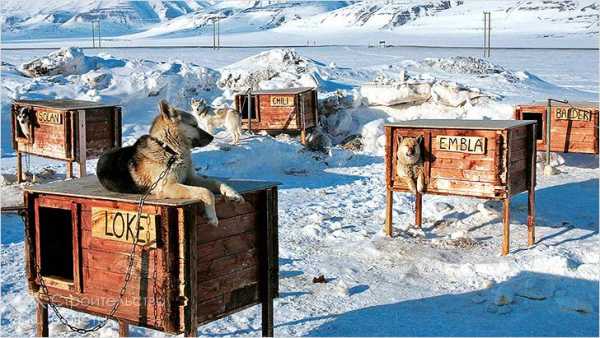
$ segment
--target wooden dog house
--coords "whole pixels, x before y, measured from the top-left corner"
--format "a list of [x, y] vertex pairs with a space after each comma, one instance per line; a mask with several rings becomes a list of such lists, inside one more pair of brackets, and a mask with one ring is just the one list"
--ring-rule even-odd
[[[503, 256], [509, 252], [510, 197], [524, 191], [529, 191], [529, 215], [528, 219], [529, 245], [534, 244], [535, 210], [535, 162], [536, 158], [535, 121], [463, 120], [433, 120], [417, 120], [385, 124], [386, 140], [386, 170], [387, 202], [385, 232], [392, 236], [392, 223], [393, 191], [405, 192], [410, 191], [403, 179], [397, 176], [397, 159], [398, 137], [414, 137], [423, 136], [421, 147], [425, 177], [425, 188], [423, 193], [428, 194], [468, 196], [486, 199], [503, 200], [504, 205], [503, 220]], [[416, 225], [420, 228], [422, 221], [422, 194], [416, 193]]]
[[[216, 208], [220, 226], [215, 227], [207, 223], [201, 202], [181, 199], [146, 199], [140, 218], [140, 230], [133, 260], [131, 279], [124, 293], [119, 307], [111, 318], [119, 321], [121, 334], [126, 334], [128, 323], [173, 334], [195, 335], [198, 326], [262, 302], [263, 324], [263, 336], [273, 336], [273, 299], [278, 295], [277, 192], [276, 183], [256, 181], [228, 181], [230, 185], [244, 196], [245, 203], [235, 203], [218, 196]], [[29, 288], [43, 305], [51, 301], [54, 305], [101, 316], [108, 316], [124, 284], [137, 231], [137, 223], [139, 195], [113, 193], [102, 188], [94, 175], [78, 179], [25, 187], [26, 225], [26, 268]], [[41, 304], [38, 308], [38, 335], [48, 335], [47, 308]]]
[[[577, 102], [569, 103], [551, 102], [551, 108], [550, 121], [551, 125], [550, 146], [550, 151], [554, 152], [599, 154], [599, 113], [598, 104], [587, 102]], [[537, 145], [540, 150], [545, 150], [547, 146], [547, 102], [538, 102], [536, 103], [517, 105], [514, 111], [514, 118], [520, 120], [533, 120], [537, 122]]]
[[317, 126], [318, 126], [317, 97], [317, 90], [314, 88], [302, 87], [298, 88], [253, 91], [248, 94], [240, 95], [235, 95], [235, 100], [236, 110], [241, 114], [242, 120], [242, 127], [247, 130], [252, 131], [283, 132], [300, 132], [303, 144], [306, 140], [306, 131]]
[[[110, 149], [121, 146], [121, 108], [117, 106], [105, 105], [94, 102], [74, 100], [18, 100], [13, 102], [12, 109], [12, 123], [13, 147], [17, 154], [17, 181], [22, 182], [22, 154], [28, 154], [66, 161], [67, 165], [67, 177], [72, 178], [72, 167], [73, 161], [79, 163], [81, 177], [86, 175], [86, 160], [96, 158], [104, 152]], [[16, 120], [16, 114], [23, 109], [29, 114], [30, 123], [28, 137], [21, 131]]]

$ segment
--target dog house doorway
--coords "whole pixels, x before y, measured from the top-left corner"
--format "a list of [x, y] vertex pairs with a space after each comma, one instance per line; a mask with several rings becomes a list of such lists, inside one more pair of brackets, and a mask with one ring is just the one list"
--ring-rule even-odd
[[68, 289], [75, 287], [78, 276], [77, 266], [79, 249], [74, 232], [73, 216], [77, 209], [72, 207], [70, 203], [63, 205], [58, 205], [54, 203], [46, 203], [35, 206], [38, 208], [35, 221], [37, 234], [36, 239], [36, 253], [40, 271], [40, 275], [52, 285]]
[[543, 115], [545, 115], [541, 112], [522, 112], [523, 120], [531, 120], [536, 121], [536, 139], [539, 140], [544, 140], [545, 138], [545, 131], [543, 127], [544, 126], [543, 119]]
[[[248, 97], [249, 96], [245, 95], [240, 97], [241, 102], [240, 103], [239, 108], [240, 106], [240, 111], [241, 117], [243, 120], [247, 120], [249, 115], [248, 108]], [[256, 107], [256, 98], [255, 96], [251, 96], [250, 103], [250, 114], [251, 118], [254, 122], [259, 120], [258, 113]]]

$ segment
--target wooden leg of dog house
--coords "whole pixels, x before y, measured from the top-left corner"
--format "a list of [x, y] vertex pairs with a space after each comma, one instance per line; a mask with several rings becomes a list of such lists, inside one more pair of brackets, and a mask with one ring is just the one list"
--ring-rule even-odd
[[415, 196], [415, 223], [416, 227], [420, 229], [422, 226], [422, 194], [417, 192]]
[[120, 320], [118, 321], [119, 329], [118, 327], [119, 333], [119, 337], [129, 337], [129, 325], [125, 322]]
[[67, 161], [66, 176], [66, 178], [73, 178], [73, 162], [71, 161]]
[[534, 187], [530, 187], [528, 193], [528, 245], [530, 246], [535, 244], [535, 192]]
[[385, 226], [384, 230], [385, 232], [388, 236], [392, 236], [392, 229], [393, 219], [392, 215], [393, 207], [393, 193], [392, 189], [388, 187], [386, 191], [386, 213]]
[[302, 129], [301, 134], [301, 143], [304, 145], [306, 145], [306, 130], [304, 129]]
[[186, 327], [186, 329], [184, 333], [184, 337], [197, 337], [197, 326], [193, 325], [189, 327]]
[[505, 198], [503, 201], [503, 235], [502, 254], [503, 256], [508, 255], [509, 251], [510, 243], [510, 198]]
[[48, 337], [49, 333], [48, 326], [48, 310], [46, 306], [40, 302], [37, 302], [36, 307], [36, 336], [41, 337]]
[[80, 178], [86, 176], [86, 160], [79, 162], [79, 176]]
[[16, 162], [17, 168], [16, 166], [17, 174], [17, 183], [19, 183], [23, 182], [22, 175], [23, 175], [22, 170], [22, 154], [21, 152], [17, 152], [17, 159], [16, 157], [17, 163]]

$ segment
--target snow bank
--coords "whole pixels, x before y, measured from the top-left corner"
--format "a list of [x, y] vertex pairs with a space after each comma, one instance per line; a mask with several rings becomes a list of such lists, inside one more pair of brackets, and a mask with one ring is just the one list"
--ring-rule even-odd
[[254, 90], [259, 89], [274, 89], [296, 87], [316, 87], [317, 83], [311, 73], [315, 71], [315, 67], [313, 63], [307, 59], [301, 56], [293, 49], [273, 49], [247, 58], [221, 69], [221, 78], [218, 84], [222, 87], [239, 92], [243, 92], [250, 88]]

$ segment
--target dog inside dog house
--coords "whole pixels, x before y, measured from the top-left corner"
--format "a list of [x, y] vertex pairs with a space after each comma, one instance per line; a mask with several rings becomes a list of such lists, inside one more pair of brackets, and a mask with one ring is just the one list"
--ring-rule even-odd
[[257, 304], [262, 304], [262, 336], [273, 336], [273, 299], [278, 297], [277, 183], [247, 180], [226, 182], [244, 197], [245, 202], [239, 203], [217, 196], [216, 208], [219, 224], [216, 228], [205, 220], [201, 201], [184, 199], [147, 199], [139, 211], [139, 195], [110, 192], [102, 188], [95, 176], [90, 175], [83, 178], [25, 187], [26, 270], [29, 288], [37, 299], [37, 336], [48, 336], [48, 304], [54, 310], [63, 307], [119, 321], [119, 335], [127, 336], [129, 324], [158, 330], [167, 333], [195, 336], [198, 326]]
[[67, 177], [72, 178], [73, 162], [79, 163], [80, 177], [86, 176], [86, 161], [97, 157], [105, 151], [121, 146], [122, 139], [121, 118], [121, 107], [101, 104], [96, 102], [76, 100], [15, 100], [12, 105], [12, 137], [13, 147], [17, 154], [17, 181], [21, 182], [23, 178], [22, 158], [24, 154], [28, 154], [60, 160], [67, 162]]
[[424, 182], [422, 191], [416, 193], [415, 212], [415, 224], [420, 228], [422, 221], [422, 194], [469, 196], [479, 198], [503, 201], [503, 237], [502, 254], [507, 255], [509, 251], [510, 211], [510, 197], [527, 190], [528, 194], [528, 244], [533, 245], [535, 241], [535, 231], [536, 129], [536, 121], [494, 120], [465, 120], [421, 119], [394, 123], [385, 124], [386, 146], [386, 171], [387, 203], [385, 231], [390, 237], [393, 233], [392, 216], [394, 191], [406, 192], [410, 190], [405, 178], [399, 175], [398, 166], [399, 146], [400, 140], [408, 137], [422, 140], [418, 145], [420, 149]]
[[316, 88], [303, 87], [295, 88], [250, 91], [248, 94], [235, 95], [235, 102], [236, 110], [240, 113], [242, 120], [242, 127], [247, 130], [252, 131], [283, 132], [300, 132], [302, 144], [306, 143], [306, 135], [307, 131], [318, 126], [317, 96], [317, 92]]
[[[548, 135], [548, 127], [550, 127], [550, 151], [554, 152], [599, 154], [599, 112], [598, 103], [584, 102], [550, 102], [550, 119], [547, 118], [548, 102], [536, 102], [529, 104], [523, 104], [515, 106], [514, 115], [515, 119], [522, 120], [533, 120], [537, 122], [536, 126], [537, 144], [541, 151], [547, 149]], [[550, 120], [550, 126], [547, 125]]]

